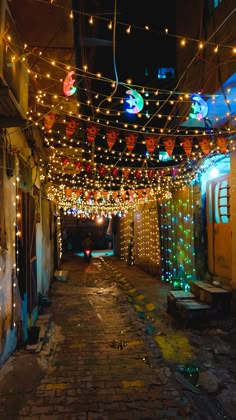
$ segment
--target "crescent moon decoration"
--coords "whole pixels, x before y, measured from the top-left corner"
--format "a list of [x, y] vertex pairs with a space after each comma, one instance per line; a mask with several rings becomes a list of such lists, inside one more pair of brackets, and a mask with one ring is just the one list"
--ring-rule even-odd
[[129, 99], [126, 100], [126, 102], [131, 106], [128, 108], [126, 108], [126, 111], [131, 114], [136, 114], [140, 112], [143, 108], [144, 104], [144, 102], [143, 98], [136, 90], [130, 89], [126, 91], [126, 94], [130, 95]]
[[208, 106], [206, 102], [204, 101], [200, 95], [193, 95], [192, 98], [193, 103], [192, 104], [189, 116], [193, 119], [200, 121], [201, 119], [205, 118], [208, 112]]
[[72, 96], [76, 91], [76, 87], [74, 86], [75, 80], [71, 77], [75, 74], [74, 71], [72, 71], [68, 73], [64, 81], [63, 86], [63, 91], [66, 96]]

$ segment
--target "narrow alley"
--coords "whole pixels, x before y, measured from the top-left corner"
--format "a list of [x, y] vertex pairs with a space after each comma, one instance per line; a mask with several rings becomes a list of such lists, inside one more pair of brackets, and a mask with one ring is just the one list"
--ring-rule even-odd
[[[234, 358], [230, 359], [229, 354], [221, 354], [224, 361], [226, 356], [232, 363], [218, 370], [222, 377], [217, 378], [211, 372], [206, 373], [214, 363], [205, 353], [212, 354], [210, 350], [205, 349], [208, 335], [195, 335], [195, 346], [193, 338], [195, 332], [178, 327], [166, 311], [166, 298], [168, 291], [168, 285], [145, 273], [136, 267], [131, 267], [116, 258], [93, 258], [90, 264], [86, 263], [79, 256], [65, 256], [62, 262], [62, 270], [69, 273], [66, 281], [56, 280], [52, 283], [50, 294], [51, 304], [44, 309], [38, 319], [37, 325], [47, 322], [42, 347], [38, 353], [21, 348], [15, 351], [1, 370], [0, 383], [1, 404], [0, 409], [0, 419], [5, 420], [32, 419], [112, 419], [133, 420], [144, 419], [234, 419], [235, 406], [231, 400], [236, 391], [234, 378], [235, 370], [233, 366]], [[195, 366], [204, 370], [193, 384], [194, 372], [187, 378], [180, 370], [185, 366]], [[216, 338], [211, 336], [211, 346]], [[224, 388], [220, 381], [224, 380]]]

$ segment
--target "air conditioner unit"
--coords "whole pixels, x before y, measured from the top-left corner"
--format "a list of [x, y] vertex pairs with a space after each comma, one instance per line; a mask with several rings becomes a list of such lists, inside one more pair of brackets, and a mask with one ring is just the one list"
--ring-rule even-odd
[[13, 127], [24, 125], [26, 121], [28, 102], [28, 72], [25, 54], [25, 52], [17, 34], [13, 18], [9, 9], [7, 0], [0, 0], [0, 128]]

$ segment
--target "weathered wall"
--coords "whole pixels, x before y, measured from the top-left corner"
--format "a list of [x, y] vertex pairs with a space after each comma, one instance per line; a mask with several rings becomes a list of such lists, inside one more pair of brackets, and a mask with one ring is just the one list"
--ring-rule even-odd
[[[54, 244], [53, 237], [54, 221], [50, 214], [49, 209], [51, 205], [48, 200], [42, 200], [43, 204], [41, 207], [40, 180], [37, 165], [33, 164], [33, 158], [23, 131], [11, 128], [7, 130], [6, 134], [1, 137], [1, 154], [0, 187], [1, 197], [0, 216], [1, 220], [0, 227], [0, 367], [14, 350], [18, 342], [24, 342], [28, 337], [28, 328], [34, 324], [38, 314], [38, 302], [30, 314], [28, 304], [30, 284], [26, 284], [25, 275], [22, 269], [26, 260], [21, 245], [22, 232], [21, 191], [28, 192], [35, 204], [34, 218], [36, 222], [36, 292], [44, 294], [48, 291], [54, 268]], [[34, 227], [29, 224], [29, 240], [31, 240], [31, 231]]]
[[[1, 223], [6, 233], [2, 232], [2, 237], [5, 236], [5, 240], [1, 243], [0, 256], [0, 366], [9, 356], [15, 348], [16, 342], [16, 324], [21, 318], [21, 308], [19, 300], [19, 295], [17, 285], [14, 288], [16, 269], [15, 265], [16, 261], [15, 256], [15, 224], [16, 220], [15, 191], [15, 176], [8, 178], [6, 174], [6, 157], [4, 152], [3, 154], [3, 167], [1, 173], [2, 190], [3, 194], [1, 198], [1, 206], [3, 206], [3, 210], [1, 213]], [[1, 152], [3, 152], [3, 142], [1, 142]]]

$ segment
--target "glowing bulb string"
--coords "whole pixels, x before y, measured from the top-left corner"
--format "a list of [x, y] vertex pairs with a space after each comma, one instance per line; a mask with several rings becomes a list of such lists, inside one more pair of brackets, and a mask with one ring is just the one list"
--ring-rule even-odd
[[[172, 34], [167, 30], [162, 31], [152, 28], [148, 25], [141, 26], [130, 23], [130, 24], [125, 22], [117, 21], [116, 24], [122, 26], [124, 26], [127, 30], [127, 27], [131, 27], [131, 28], [147, 32], [156, 33], [156, 34], [165, 35], [166, 37], [170, 37], [182, 40], [192, 41], [197, 43], [200, 44], [201, 40], [199, 39], [188, 37], [181, 35]], [[51, 2], [52, 6], [61, 9], [65, 10], [67, 12], [67, 16], [69, 16], [72, 10], [68, 8], [60, 4], [55, 3], [51, 0]], [[111, 20], [110, 18], [106, 18], [100, 15], [93, 14], [93, 20], [99, 20], [104, 21], [109, 24]], [[91, 14], [89, 13], [84, 12], [76, 10], [73, 10], [72, 13], [77, 13], [88, 18], [89, 19], [91, 19]], [[234, 49], [234, 45], [221, 44], [222, 48], [223, 47]], [[34, 0], [39, 3], [43, 3], [48, 5], [48, 2], [45, 0]], [[211, 42], [209, 41], [208, 43], [213, 46], [217, 47], [218, 43]], [[232, 13], [231, 14], [235, 13], [235, 8]]]
[[[82, 69], [79, 69], [73, 66], [68, 66], [67, 64], [56, 61], [64, 67], [57, 66], [54, 62], [53, 66], [61, 70], [65, 73], [68, 73], [68, 70], [74, 70], [76, 76], [81, 77], [85, 76], [89, 78], [90, 77], [99, 81], [114, 84], [114, 80], [103, 76], [98, 77], [96, 73], [91, 73]], [[158, 94], [162, 94], [183, 95], [188, 97], [192, 94], [186, 92], [174, 90], [160, 89], [153, 88], [150, 86], [146, 86], [134, 84], [131, 83], [131, 86], [135, 89], [146, 90], [154, 93], [158, 91]], [[35, 71], [28, 69], [28, 71], [31, 76], [34, 75], [38, 77], [43, 78], [57, 82], [59, 84], [63, 83], [61, 79], [59, 80], [47, 75], [44, 75]], [[36, 47], [34, 47], [32, 51], [26, 54], [28, 55], [30, 54], [35, 55], [43, 61], [47, 62], [51, 68], [52, 64], [52, 59], [47, 59], [43, 56], [34, 54]], [[130, 84], [123, 82], [117, 82], [120, 86], [124, 86], [125, 88], [130, 87]], [[96, 92], [95, 94], [109, 98], [109, 95], [104, 95], [100, 92]], [[218, 95], [205, 93], [205, 95], [210, 98], [211, 97], [215, 97]], [[7, 46], [12, 49], [11, 44], [6, 39]], [[21, 57], [17, 57], [15, 61], [16, 61]], [[76, 72], [81, 72], [81, 74], [77, 73]], [[16, 52], [12, 50], [14, 54]], [[92, 90], [91, 93], [95, 93]], [[49, 89], [47, 87], [45, 90]]]
[[[205, 45], [207, 45], [209, 41], [213, 38], [220, 29], [235, 12], [236, 10], [236, 8], [234, 8], [226, 17], [216, 29], [209, 37], [205, 42]], [[198, 55], [198, 53], [196, 53], [193, 58], [192, 58], [179, 79], [174, 89], [174, 91], [177, 89], [184, 77], [187, 72], [191, 66], [194, 62]], [[158, 114], [165, 104], [170, 99], [171, 95], [168, 95], [166, 102], [163, 103], [157, 110], [153, 115], [147, 122], [144, 126], [146, 128], [150, 123], [153, 118]]]

